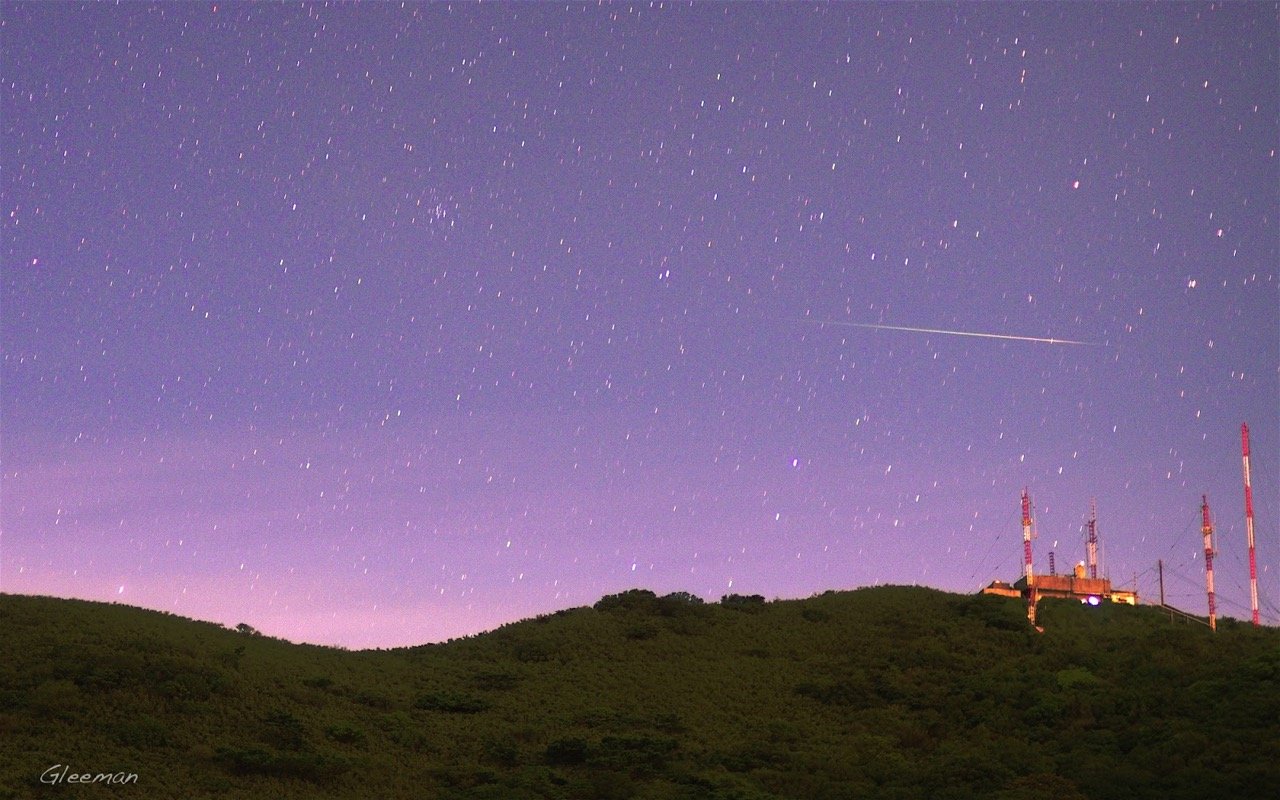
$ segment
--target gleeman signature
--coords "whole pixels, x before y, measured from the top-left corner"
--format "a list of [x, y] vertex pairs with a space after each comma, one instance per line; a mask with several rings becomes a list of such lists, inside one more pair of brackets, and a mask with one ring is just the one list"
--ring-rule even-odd
[[97, 783], [111, 785], [136, 784], [138, 780], [138, 774], [129, 772], [88, 772], [80, 773], [72, 772], [70, 765], [55, 764], [43, 772], [40, 777], [40, 783], [52, 785], [63, 784], [88, 784]]

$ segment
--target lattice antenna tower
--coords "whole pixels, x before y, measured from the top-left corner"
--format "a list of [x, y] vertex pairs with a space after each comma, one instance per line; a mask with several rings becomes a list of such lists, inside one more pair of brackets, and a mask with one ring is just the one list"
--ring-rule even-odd
[[1036, 600], [1034, 584], [1032, 549], [1031, 542], [1033, 535], [1032, 531], [1033, 523], [1031, 511], [1031, 503], [1028, 491], [1024, 486], [1021, 498], [1022, 523], [1024, 546], [1024, 571], [1028, 600], [1028, 618], [1034, 626], [1036, 617]]
[[1241, 427], [1246, 531], [1247, 540], [1252, 622], [1255, 627], [1260, 626], [1255, 549], [1254, 522], [1251, 485], [1250, 464], [1250, 449], [1249, 430], [1246, 422]]
[[1087, 556], [1088, 562], [1089, 576], [1092, 580], [1097, 578], [1097, 549], [1098, 543], [1096, 525], [1096, 500], [1091, 500], [1090, 517], [1088, 523]]
[[1207, 496], [1202, 495], [1202, 532], [1204, 539], [1205, 567], [1206, 583], [1208, 601], [1209, 625], [1212, 630], [1216, 631], [1216, 614], [1213, 569], [1214, 548], [1213, 543], [1213, 527], [1211, 522], [1209, 506], [1207, 502]]

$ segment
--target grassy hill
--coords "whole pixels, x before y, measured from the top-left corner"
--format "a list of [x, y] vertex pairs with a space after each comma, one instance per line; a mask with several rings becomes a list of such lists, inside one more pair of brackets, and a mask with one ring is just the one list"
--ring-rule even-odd
[[[705, 605], [691, 597], [634, 591], [464, 640], [403, 650], [354, 652], [300, 645], [125, 606], [9, 595], [0, 597], [0, 797], [293, 798], [663, 798], [767, 800], [771, 798], [1140, 798], [1271, 797], [1280, 780], [1280, 631], [1225, 621], [1215, 635], [1200, 625], [1172, 622], [1156, 609], [1046, 602], [1040, 611], [1044, 634], [1029, 630], [1019, 601], [887, 586], [769, 604], [752, 597]], [[76, 773], [137, 773], [135, 785], [41, 785], [40, 775], [57, 763]]]

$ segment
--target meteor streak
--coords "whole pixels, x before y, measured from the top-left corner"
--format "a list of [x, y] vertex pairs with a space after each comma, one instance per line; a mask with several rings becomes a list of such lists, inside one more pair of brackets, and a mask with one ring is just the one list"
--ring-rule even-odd
[[1053, 338], [1045, 338], [992, 333], [914, 327], [840, 321], [807, 319], [803, 321], [824, 325], [828, 325], [883, 330], [928, 333], [947, 335], [1021, 341], [1051, 344], [1062, 344], [1092, 346], [1097, 346], [1101, 343]]

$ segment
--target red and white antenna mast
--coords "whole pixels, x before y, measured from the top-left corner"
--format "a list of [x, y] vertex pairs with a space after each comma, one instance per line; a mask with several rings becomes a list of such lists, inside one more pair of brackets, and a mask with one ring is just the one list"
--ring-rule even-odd
[[1024, 487], [1021, 498], [1023, 535], [1024, 543], [1024, 560], [1025, 578], [1028, 595], [1028, 617], [1033, 624], [1035, 623], [1035, 596], [1031, 542], [1032, 531], [1031, 505], [1028, 490]]
[[1091, 508], [1088, 526], [1087, 555], [1088, 559], [1089, 575], [1091, 579], [1097, 579], [1097, 543], [1096, 520], [1096, 500], [1091, 500]]
[[1024, 543], [1024, 564], [1026, 582], [1029, 590], [1033, 583], [1033, 565], [1031, 541], [1032, 521], [1030, 500], [1028, 492], [1025, 487], [1021, 497], [1022, 509], [1022, 523]]
[[1202, 532], [1204, 537], [1206, 581], [1208, 600], [1209, 618], [1209, 627], [1216, 632], [1216, 615], [1213, 573], [1213, 557], [1214, 553], [1212, 541], [1213, 529], [1210, 517], [1210, 511], [1206, 496], [1202, 495]]
[[1256, 627], [1260, 625], [1258, 601], [1253, 511], [1251, 486], [1249, 430], [1247, 424], [1242, 423], [1241, 431], [1242, 439], [1245, 515], [1248, 555], [1252, 620], [1252, 624]]

